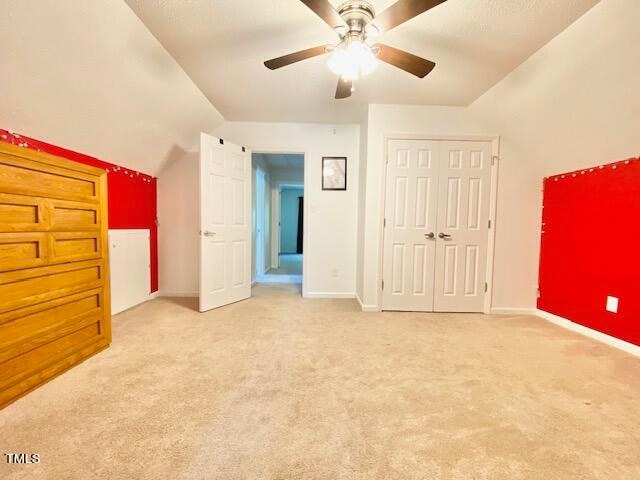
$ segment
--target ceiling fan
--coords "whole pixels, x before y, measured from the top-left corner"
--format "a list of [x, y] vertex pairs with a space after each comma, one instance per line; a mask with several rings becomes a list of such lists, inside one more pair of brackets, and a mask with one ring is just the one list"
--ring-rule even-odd
[[418, 77], [423, 78], [434, 69], [435, 63], [399, 49], [379, 43], [370, 46], [366, 40], [380, 35], [442, 3], [447, 0], [399, 0], [377, 16], [371, 3], [363, 0], [347, 0], [336, 9], [326, 0], [300, 0], [330, 26], [341, 37], [337, 45], [323, 45], [307, 49], [269, 60], [264, 63], [267, 68], [274, 70], [310, 58], [330, 53], [328, 64], [329, 69], [339, 76], [335, 99], [349, 98], [354, 90], [353, 83], [362, 76], [371, 73], [381, 60]]

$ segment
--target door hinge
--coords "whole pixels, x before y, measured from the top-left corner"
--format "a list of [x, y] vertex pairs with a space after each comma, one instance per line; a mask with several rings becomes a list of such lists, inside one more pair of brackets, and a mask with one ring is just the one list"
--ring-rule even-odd
[[486, 294], [488, 291], [488, 284], [486, 281], [485, 283], [484, 290]]
[[381, 283], [382, 290], [384, 290], [384, 280], [382, 280]]
[[383, 228], [386, 228], [386, 218], [384, 218], [383, 221]]
[[492, 167], [495, 163], [495, 162], [499, 160], [499, 157], [495, 155], [493, 157], [492, 155], [491, 163]]
[[488, 228], [490, 229], [492, 225], [492, 221], [490, 220], [488, 220]]

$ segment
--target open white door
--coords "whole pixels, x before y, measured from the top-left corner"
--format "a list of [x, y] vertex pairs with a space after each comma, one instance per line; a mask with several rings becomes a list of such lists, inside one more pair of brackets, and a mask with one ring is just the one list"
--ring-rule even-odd
[[238, 146], [209, 135], [201, 133], [200, 170], [200, 297], [199, 308], [201, 312], [249, 298], [251, 294], [251, 171], [250, 152]]

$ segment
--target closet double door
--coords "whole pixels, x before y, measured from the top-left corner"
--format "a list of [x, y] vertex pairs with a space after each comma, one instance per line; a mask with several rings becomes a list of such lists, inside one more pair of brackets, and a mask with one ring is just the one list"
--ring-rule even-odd
[[491, 142], [464, 141], [390, 140], [387, 145], [384, 222], [382, 310], [457, 312], [483, 312], [486, 287], [491, 171]]

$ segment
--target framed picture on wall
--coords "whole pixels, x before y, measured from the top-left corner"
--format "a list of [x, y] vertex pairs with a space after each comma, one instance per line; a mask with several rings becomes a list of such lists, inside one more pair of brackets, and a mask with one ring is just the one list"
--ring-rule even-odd
[[322, 157], [322, 190], [347, 190], [347, 157]]

